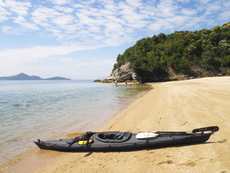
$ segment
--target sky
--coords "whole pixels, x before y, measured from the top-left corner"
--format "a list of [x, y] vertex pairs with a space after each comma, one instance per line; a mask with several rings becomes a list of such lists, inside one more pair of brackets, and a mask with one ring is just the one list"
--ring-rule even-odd
[[65, 77], [73, 79], [102, 79], [109, 76], [116, 61], [118, 54], [123, 54], [126, 49], [134, 45], [138, 40], [161, 33], [170, 34], [176, 31], [194, 31], [204, 29], [210, 29], [217, 25], [221, 26], [230, 21], [230, 0], [0, 0], [0, 76], [9, 76], [16, 75], [23, 72], [29, 75], [36, 75], [45, 78], [57, 76]]

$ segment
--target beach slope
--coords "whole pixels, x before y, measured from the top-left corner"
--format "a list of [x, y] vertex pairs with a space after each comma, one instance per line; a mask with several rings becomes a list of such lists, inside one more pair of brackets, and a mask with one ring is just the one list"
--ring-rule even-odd
[[55, 153], [55, 158], [33, 170], [34, 173], [69, 172], [98, 172], [102, 173], [127, 172], [137, 173], [144, 172], [146, 173], [157, 172], [165, 173], [170, 172], [200, 172], [219, 173], [230, 172], [230, 128], [230, 77], [215, 77], [211, 78], [205, 78], [182, 81], [155, 83], [149, 83], [154, 88], [143, 96], [135, 101], [125, 110], [118, 114], [105, 126], [97, 131], [129, 131], [136, 132], [144, 130], [159, 131], [190, 131], [195, 128], [210, 126], [219, 126], [220, 130], [212, 136], [207, 142], [202, 144], [174, 147], [145, 150], [126, 152], [116, 152], [72, 153], [61, 153], [53, 151], [39, 151], [44, 154], [41, 156], [45, 159]]

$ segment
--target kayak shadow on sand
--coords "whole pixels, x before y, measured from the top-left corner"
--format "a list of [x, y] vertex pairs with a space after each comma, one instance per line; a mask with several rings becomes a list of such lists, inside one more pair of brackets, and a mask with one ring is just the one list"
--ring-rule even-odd
[[92, 154], [94, 153], [92, 152], [87, 153], [84, 157], [87, 157], [91, 155]]
[[[171, 148], [178, 147], [176, 148], [188, 146], [201, 145], [205, 145], [214, 144], [226, 142], [224, 139], [224, 141], [212, 142], [201, 143], [193, 144], [186, 144], [166, 146], [156, 147], [152, 147], [140, 149], [141, 148], [137, 149], [123, 150], [106, 151], [95, 151], [89, 152], [83, 157], [87, 157], [91, 155], [95, 152], [96, 153], [112, 153], [119, 152], [117, 153], [122, 152], [130, 152], [134, 151], [149, 150], [147, 151], [157, 149]], [[67, 151], [68, 152], [77, 153], [79, 152], [70, 151]], [[66, 151], [58, 151], [61, 152], [66, 152]], [[83, 152], [82, 150], [81, 154]]]

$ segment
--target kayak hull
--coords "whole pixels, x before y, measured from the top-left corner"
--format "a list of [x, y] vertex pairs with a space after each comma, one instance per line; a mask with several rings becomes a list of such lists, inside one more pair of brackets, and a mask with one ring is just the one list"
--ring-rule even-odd
[[[84, 141], [75, 140], [75, 138], [64, 140], [63, 139], [52, 141], [43, 141], [39, 140], [34, 142], [40, 149], [56, 150], [61, 151], [85, 152], [100, 151], [123, 151], [136, 150], [152, 148], [157, 148], [173, 146], [180, 145], [180, 146], [185, 145], [197, 144], [206, 142], [214, 132], [212, 131], [208, 133], [202, 133], [204, 132], [198, 133], [176, 132], [156, 132], [157, 136], [155, 137], [148, 137], [140, 139], [137, 139], [137, 133], [130, 133], [128, 138], [124, 141], [107, 141], [103, 139], [98, 138], [99, 132], [93, 132], [93, 135], [88, 139]], [[104, 135], [111, 132], [105, 132], [100, 134]], [[81, 145], [80, 142], [84, 142]], [[88, 141], [91, 140], [91, 142]]]

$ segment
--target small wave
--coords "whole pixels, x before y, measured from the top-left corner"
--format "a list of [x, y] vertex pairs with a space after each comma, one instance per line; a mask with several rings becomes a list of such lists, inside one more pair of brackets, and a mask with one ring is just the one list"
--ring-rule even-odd
[[14, 104], [11, 106], [18, 107], [21, 105], [19, 104]]

